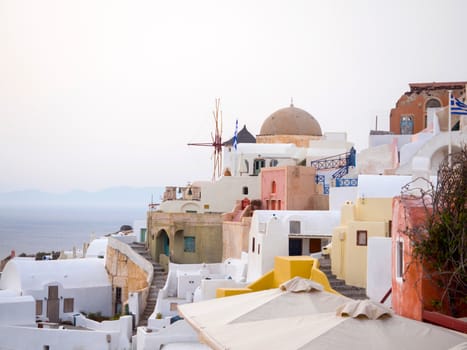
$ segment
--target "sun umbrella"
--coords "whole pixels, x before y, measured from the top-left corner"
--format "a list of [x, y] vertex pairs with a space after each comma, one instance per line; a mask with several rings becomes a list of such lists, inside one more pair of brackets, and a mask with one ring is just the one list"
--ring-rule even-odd
[[200, 335], [200, 339], [215, 349], [330, 349], [334, 350], [356, 348], [365, 350], [414, 349], [432, 350], [450, 349], [467, 341], [467, 336], [435, 326], [394, 315], [391, 311], [377, 304], [367, 301], [357, 301], [338, 295], [323, 291], [297, 292], [279, 289], [275, 289], [189, 304], [180, 305], [178, 310]]

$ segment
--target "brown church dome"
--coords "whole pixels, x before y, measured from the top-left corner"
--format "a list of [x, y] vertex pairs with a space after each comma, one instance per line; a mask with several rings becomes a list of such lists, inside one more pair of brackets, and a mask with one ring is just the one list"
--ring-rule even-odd
[[297, 135], [318, 136], [322, 136], [321, 128], [317, 120], [309, 113], [299, 108], [293, 106], [293, 104], [289, 107], [283, 108], [278, 110], [272, 114], [264, 121], [260, 131], [260, 135]]

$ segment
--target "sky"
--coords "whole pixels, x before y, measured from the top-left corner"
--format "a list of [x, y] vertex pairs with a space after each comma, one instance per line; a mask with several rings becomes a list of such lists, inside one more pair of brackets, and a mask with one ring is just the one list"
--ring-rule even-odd
[[374, 128], [377, 115], [379, 129], [387, 129], [390, 110], [412, 82], [467, 81], [467, 48], [465, 44], [467, 0], [367, 0], [210, 1], [174, 0], [168, 1], [146, 0], [0, 0], [0, 192], [29, 189], [56, 192], [78, 189], [92, 191], [115, 186], [181, 186], [195, 180], [210, 180], [212, 175], [212, 149], [186, 145], [191, 142], [210, 142], [214, 127], [213, 112], [216, 98], [220, 98], [223, 120], [223, 141], [233, 137], [236, 121], [255, 135], [259, 133], [263, 121], [276, 110], [288, 106], [292, 97], [295, 106], [306, 110], [318, 120], [324, 132], [345, 132], [358, 151], [367, 147], [369, 131]]

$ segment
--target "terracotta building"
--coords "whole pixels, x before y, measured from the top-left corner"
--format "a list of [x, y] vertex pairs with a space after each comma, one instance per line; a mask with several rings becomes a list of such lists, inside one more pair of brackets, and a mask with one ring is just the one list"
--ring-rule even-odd
[[319, 188], [315, 181], [316, 173], [316, 169], [312, 167], [296, 166], [286, 166], [282, 167], [264, 168], [261, 173], [261, 194], [262, 208], [268, 210], [329, 210], [329, 205], [328, 196], [319, 193]]
[[443, 298], [443, 291], [437, 282], [419, 261], [413, 258], [412, 244], [410, 238], [405, 232], [423, 224], [426, 220], [426, 209], [420, 199], [397, 197], [393, 201], [392, 250], [392, 307], [396, 314], [417, 320], [433, 323], [462, 332], [467, 333], [467, 324], [464, 320], [467, 314], [467, 308], [459, 306], [457, 318], [452, 317], [452, 309], [447, 298]]
[[413, 83], [409, 84], [410, 90], [400, 97], [396, 104], [396, 107], [391, 110], [390, 117], [390, 131], [394, 134], [416, 134], [430, 125], [430, 108], [438, 108], [448, 106], [449, 90], [451, 90], [454, 97], [458, 98], [465, 95], [467, 82], [446, 82], [438, 83], [434, 82], [432, 83]]

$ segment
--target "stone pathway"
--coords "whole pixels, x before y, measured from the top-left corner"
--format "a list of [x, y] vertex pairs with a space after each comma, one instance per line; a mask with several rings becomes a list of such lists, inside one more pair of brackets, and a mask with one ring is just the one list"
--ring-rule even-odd
[[368, 299], [365, 288], [362, 288], [346, 285], [344, 280], [337, 279], [335, 275], [332, 274], [331, 269], [331, 261], [329, 257], [324, 256], [319, 259], [320, 265], [320, 270], [325, 273], [330, 283], [332, 288], [343, 295], [353, 299]]
[[129, 245], [133, 250], [153, 264], [153, 279], [148, 294], [146, 307], [143, 313], [140, 318], [138, 326], [146, 326], [149, 316], [153, 313], [157, 300], [159, 290], [163, 288], [166, 282], [167, 278], [167, 274], [164, 270], [162, 266], [154, 261], [149, 253], [146, 248], [144, 243], [137, 243], [135, 242]]

